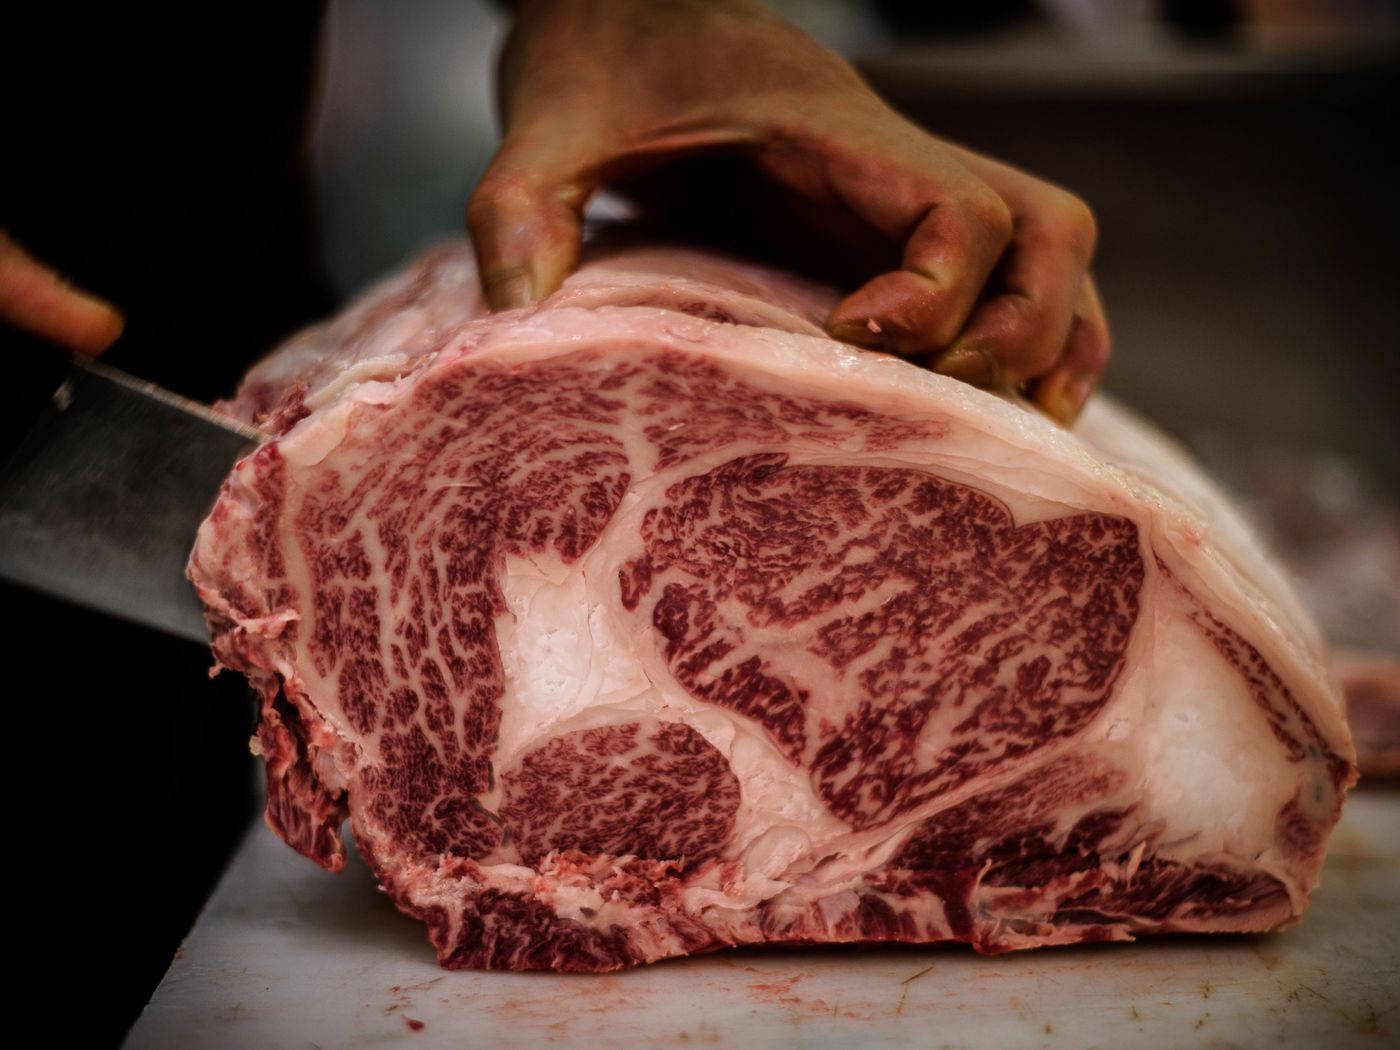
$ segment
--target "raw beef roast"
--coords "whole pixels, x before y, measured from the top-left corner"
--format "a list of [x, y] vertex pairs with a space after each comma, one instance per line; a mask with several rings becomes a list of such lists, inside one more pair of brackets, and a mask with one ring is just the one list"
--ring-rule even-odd
[[596, 971], [750, 942], [960, 941], [986, 952], [1168, 931], [1263, 931], [1294, 921], [1304, 910], [1353, 771], [1352, 745], [1314, 633], [1280, 574], [1191, 463], [1102, 398], [1070, 434], [1016, 403], [821, 335], [829, 294], [762, 269], [683, 251], [634, 250], [591, 262], [541, 307], [485, 317], [466, 244], [444, 246], [256, 367], [227, 409], [266, 428], [270, 439], [236, 467], [201, 532], [190, 564], [221, 664], [248, 674], [262, 698], [254, 749], [267, 760], [267, 822], [294, 848], [332, 871], [345, 863], [342, 822], [398, 907], [424, 921], [444, 966]]

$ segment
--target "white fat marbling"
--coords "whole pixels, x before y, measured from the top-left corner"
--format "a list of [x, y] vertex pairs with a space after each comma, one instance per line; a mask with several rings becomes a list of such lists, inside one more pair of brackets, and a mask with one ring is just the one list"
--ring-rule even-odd
[[843, 836], [848, 830], [816, 797], [808, 775], [785, 760], [760, 729], [721, 708], [696, 701], [639, 650], [653, 645], [650, 631], [626, 633], [624, 620], [603, 607], [588, 579], [589, 558], [561, 574], [559, 563], [509, 557], [499, 580], [510, 613], [497, 619], [496, 630], [505, 674], [507, 694], [495, 758], [498, 771], [512, 767], [521, 756], [557, 734], [599, 724], [624, 722], [637, 715], [687, 723], [723, 755], [742, 787], [733, 852], [744, 855], [755, 875], [778, 876], [813, 841]]
[[1273, 740], [1263, 712], [1250, 695], [1246, 683], [1188, 617], [1184, 603], [1167, 587], [1158, 587], [1153, 607], [1143, 611], [1152, 621], [1155, 638], [1150, 662], [1140, 666], [1125, 681], [1119, 710], [1141, 710], [1141, 722], [1134, 727], [1151, 815], [1166, 819], [1162, 842], [1182, 842], [1190, 856], [1224, 850], [1242, 857], [1255, 856], [1273, 843], [1273, 818], [1297, 789], [1302, 769], [1290, 763], [1282, 746], [1260, 746], [1261, 739]]

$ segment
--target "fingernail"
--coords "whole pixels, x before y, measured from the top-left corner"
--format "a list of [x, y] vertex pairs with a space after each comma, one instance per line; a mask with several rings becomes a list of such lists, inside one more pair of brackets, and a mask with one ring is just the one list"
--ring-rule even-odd
[[518, 267], [492, 275], [483, 285], [488, 302], [494, 311], [514, 309], [532, 305], [535, 301], [530, 273], [523, 267]]
[[1001, 371], [995, 358], [988, 352], [975, 347], [955, 347], [944, 352], [933, 360], [930, 368], [937, 373], [981, 387], [999, 387]]
[[830, 324], [828, 330], [832, 337], [838, 340], [868, 349], [889, 352], [890, 340], [883, 327], [872, 318], [861, 321], [841, 321]]
[[1041, 395], [1041, 402], [1047, 413], [1065, 426], [1072, 424], [1081, 412], [1094, 388], [1094, 377], [1084, 374], [1074, 373], [1067, 376]]

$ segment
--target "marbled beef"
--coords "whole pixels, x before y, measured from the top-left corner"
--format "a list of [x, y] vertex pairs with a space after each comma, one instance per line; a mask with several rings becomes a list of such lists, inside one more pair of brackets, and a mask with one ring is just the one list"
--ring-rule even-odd
[[1293, 922], [1304, 910], [1354, 769], [1351, 742], [1313, 630], [1278, 571], [1191, 463], [1102, 397], [1069, 433], [1015, 402], [823, 337], [827, 292], [758, 268], [680, 250], [629, 251], [591, 262], [540, 307], [486, 317], [466, 244], [440, 248], [255, 367], [228, 410], [265, 428], [270, 440], [237, 466], [199, 536], [189, 570], [206, 605], [218, 662], [248, 674], [263, 702], [254, 747], [267, 761], [269, 825], [293, 847], [330, 870], [344, 865], [343, 821], [394, 902], [425, 922], [444, 966], [599, 971], [733, 944], [961, 940], [985, 952], [1169, 931], [1260, 931]]

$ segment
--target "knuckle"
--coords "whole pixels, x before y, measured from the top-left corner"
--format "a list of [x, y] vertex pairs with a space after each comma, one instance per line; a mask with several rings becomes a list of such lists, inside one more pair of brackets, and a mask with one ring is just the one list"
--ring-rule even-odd
[[1098, 241], [1099, 233], [1097, 220], [1091, 208], [1082, 198], [1063, 190], [1056, 190], [1051, 206], [1054, 217], [1054, 224], [1061, 238], [1076, 255], [1085, 260], [1091, 258]]
[[466, 212], [468, 224], [475, 230], [496, 224], [509, 216], [529, 212], [535, 207], [538, 193], [519, 175], [507, 172], [488, 171], [483, 177], [469, 199]]
[[932, 345], [945, 345], [957, 332], [957, 323], [946, 308], [946, 294], [923, 278], [901, 273], [885, 275], [887, 279], [877, 285], [881, 308], [875, 315], [884, 328], [884, 340], [900, 352], [911, 352]]
[[1097, 373], [1103, 371], [1112, 353], [1112, 343], [1110, 334], [1106, 326], [1099, 324], [1089, 324], [1084, 336], [1085, 349], [1084, 353], [1087, 360], [1087, 370]]
[[964, 198], [963, 208], [973, 224], [1001, 246], [1010, 242], [1014, 231], [1014, 218], [1010, 208], [1003, 198], [989, 187], [984, 185]]
[[1063, 352], [1063, 365], [1078, 375], [1097, 377], [1104, 371], [1111, 353], [1111, 342], [1109, 330], [1101, 315], [1075, 315]]
[[1057, 344], [1043, 334], [1048, 330], [1044, 322], [1045, 314], [1043, 310], [1033, 308], [1024, 315], [1018, 332], [1019, 338], [1008, 340], [1003, 349], [1002, 358], [1007, 372], [1015, 381], [1024, 381], [1040, 377], [1051, 371], [1060, 361], [1066, 347]]
[[487, 183], [483, 180], [476, 188], [470, 196], [466, 209], [466, 218], [468, 226], [474, 231], [478, 231], [493, 222], [496, 211], [495, 199]]
[[951, 344], [961, 332], [967, 319], [966, 308], [961, 307], [947, 289], [925, 284], [907, 298], [904, 311], [911, 348], [923, 349], [942, 348]]
[[1060, 361], [1063, 348], [1054, 346], [1042, 339], [1027, 345], [1019, 361], [1017, 370], [1021, 379], [1032, 379], [1050, 372]]

